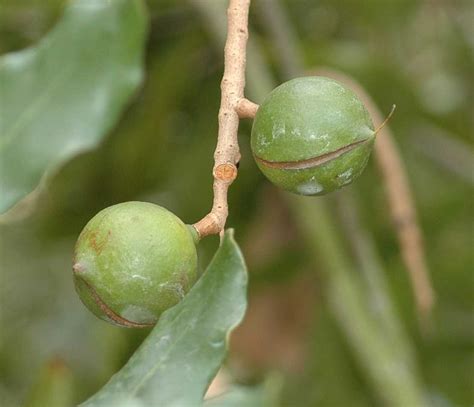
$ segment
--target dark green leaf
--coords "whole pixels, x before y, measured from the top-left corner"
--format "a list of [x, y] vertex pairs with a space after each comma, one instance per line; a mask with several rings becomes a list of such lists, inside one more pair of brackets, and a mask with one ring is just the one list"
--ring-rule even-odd
[[116, 0], [112, 1], [76, 0], [69, 5], [59, 23], [38, 45], [22, 51], [5, 55], [0, 60], [0, 191], [0, 212], [5, 211], [36, 188], [46, 171], [50, 172], [58, 165], [80, 152], [95, 146], [117, 120], [126, 103], [142, 79], [142, 60], [146, 29], [146, 17], [144, 7], [140, 0]]
[[227, 342], [230, 332], [242, 319], [246, 308], [246, 295], [247, 277], [245, 264], [239, 249], [233, 238], [233, 231], [227, 231], [221, 245], [207, 270], [182, 302], [164, 313], [149, 336], [124, 367], [95, 395], [83, 404], [82, 407], [117, 406], [193, 406], [201, 404], [205, 393], [211, 381], [217, 372], [226, 354]]

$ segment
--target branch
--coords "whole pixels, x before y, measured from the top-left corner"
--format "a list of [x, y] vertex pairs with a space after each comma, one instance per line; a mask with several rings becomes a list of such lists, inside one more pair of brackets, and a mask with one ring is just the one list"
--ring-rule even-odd
[[[375, 145], [375, 156], [383, 178], [389, 203], [393, 223], [397, 233], [402, 255], [410, 276], [414, 292], [418, 312], [421, 319], [425, 321], [431, 312], [435, 299], [426, 263], [422, 235], [418, 222], [416, 210], [405, 170], [392, 135], [388, 127], [383, 127]], [[379, 111], [371, 113], [376, 121], [382, 120]]]
[[253, 111], [251, 103], [244, 98], [246, 57], [246, 46], [248, 38], [248, 17], [250, 0], [230, 0], [227, 12], [228, 20], [227, 38], [224, 51], [224, 73], [221, 85], [221, 103], [218, 118], [219, 125], [217, 145], [214, 155], [215, 164], [213, 170], [214, 181], [213, 185], [214, 197], [212, 209], [205, 217], [193, 225], [201, 237], [222, 232], [228, 216], [228, 205], [227, 200], [228, 188], [237, 176], [237, 165], [240, 159], [238, 139], [239, 116], [246, 117]]
[[[413, 289], [419, 317], [422, 324], [427, 324], [435, 300], [435, 296], [430, 279], [425, 257], [422, 235], [418, 222], [415, 206], [405, 169], [392, 134], [388, 126], [384, 126], [380, 131], [374, 144], [376, 160], [383, 178], [392, 219], [397, 234], [403, 260], [409, 273]], [[382, 123], [383, 118], [380, 112], [370, 97], [356, 81], [339, 72], [328, 69], [318, 69], [315, 74], [331, 77], [347, 85], [355, 91], [367, 107], [373, 120], [377, 123]]]
[[244, 99], [240, 99], [236, 108], [239, 118], [254, 118], [259, 107], [259, 105], [254, 103], [247, 99], [243, 98]]

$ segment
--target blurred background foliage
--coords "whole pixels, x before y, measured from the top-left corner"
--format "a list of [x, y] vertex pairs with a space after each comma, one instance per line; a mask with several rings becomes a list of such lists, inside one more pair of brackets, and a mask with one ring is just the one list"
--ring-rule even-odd
[[[98, 149], [76, 156], [55, 174], [30, 217], [0, 225], [1, 303], [0, 398], [4, 406], [19, 406], [44, 379], [45, 371], [53, 369], [66, 383], [68, 401], [74, 405], [96, 391], [127, 360], [148, 332], [116, 328], [98, 320], [84, 308], [75, 294], [70, 271], [74, 241], [85, 223], [102, 208], [126, 200], [145, 200], [163, 205], [191, 224], [208, 212], [212, 198], [211, 179], [224, 53], [208, 20], [195, 8], [199, 1], [148, 0], [150, 30], [147, 44], [145, 81], [119, 121]], [[424, 235], [429, 266], [438, 299], [430, 328], [422, 335], [417, 322], [411, 290], [388, 213], [382, 182], [373, 161], [360, 179], [345, 191], [316, 200], [329, 202], [335, 222], [344, 223], [346, 209], [337, 204], [338, 196], [349, 195], [359, 219], [359, 233], [367, 235], [374, 244], [395, 310], [408, 336], [427, 396], [435, 406], [471, 406], [474, 402], [473, 306], [474, 300], [472, 219], [474, 171], [472, 161], [474, 1], [413, 0], [286, 0], [281, 3], [305, 68], [331, 67], [351, 75], [367, 89], [383, 112], [396, 103], [398, 109], [390, 123], [409, 173]], [[249, 147], [250, 121], [241, 121], [240, 136], [242, 155], [239, 177], [231, 188], [229, 226], [234, 228], [248, 264], [250, 276], [249, 308], [243, 325], [233, 334], [227, 368], [234, 380], [242, 384], [260, 383], [271, 373], [282, 383], [279, 397], [281, 405], [350, 406], [379, 405], [362, 365], [356, 361], [349, 338], [335, 321], [325, 291], [325, 263], [319, 261], [290, 213], [296, 209], [263, 178], [253, 161]], [[15, 51], [37, 42], [59, 19], [65, 2], [57, 0], [0, 0], [0, 53]], [[266, 77], [249, 78], [248, 96], [261, 103], [266, 83], [277, 84], [287, 79], [274, 39], [265, 26], [266, 10], [255, 0], [251, 10], [251, 36]], [[200, 264], [205, 268], [218, 244], [216, 237], [205, 239], [200, 246]], [[357, 277], [361, 272], [354, 259], [353, 272]], [[222, 1], [214, 1], [219, 11]]]

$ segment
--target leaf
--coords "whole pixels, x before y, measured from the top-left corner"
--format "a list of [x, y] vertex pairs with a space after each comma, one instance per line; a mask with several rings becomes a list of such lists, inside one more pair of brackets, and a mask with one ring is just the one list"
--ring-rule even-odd
[[226, 353], [229, 334], [243, 318], [246, 307], [246, 297], [247, 275], [243, 257], [233, 238], [233, 231], [228, 229], [219, 249], [204, 274], [184, 299], [177, 305], [164, 313], [151, 333], [123, 368], [95, 395], [84, 403], [82, 407], [117, 406], [123, 407], [158, 406], [192, 406], [201, 405], [205, 392], [222, 363]]
[[70, 3], [59, 23], [38, 45], [22, 51], [4, 55], [0, 59], [0, 213], [5, 211], [36, 188], [45, 174], [78, 153], [94, 147], [116, 122], [126, 103], [143, 78], [142, 63], [147, 21], [145, 11], [141, 0], [76, 0]]

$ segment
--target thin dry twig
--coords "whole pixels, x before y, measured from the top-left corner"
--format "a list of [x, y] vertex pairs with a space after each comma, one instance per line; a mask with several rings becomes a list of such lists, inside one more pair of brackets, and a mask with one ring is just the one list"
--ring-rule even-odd
[[227, 200], [228, 188], [237, 176], [237, 164], [240, 159], [238, 140], [239, 117], [250, 117], [256, 110], [255, 105], [244, 98], [246, 57], [246, 48], [248, 37], [248, 17], [250, 0], [230, 0], [227, 12], [228, 21], [227, 38], [224, 51], [224, 73], [221, 85], [221, 103], [218, 118], [219, 125], [217, 145], [214, 155], [215, 164], [213, 170], [214, 181], [213, 186], [214, 197], [212, 209], [205, 217], [193, 225], [201, 238], [202, 237], [212, 234], [222, 233], [228, 216], [228, 204]]
[[[384, 181], [393, 224], [396, 230], [403, 260], [409, 273], [413, 289], [419, 317], [422, 324], [427, 325], [435, 300], [435, 294], [431, 283], [427, 266], [421, 230], [419, 226], [413, 197], [410, 189], [407, 175], [392, 134], [388, 126], [383, 126], [378, 134], [374, 149], [377, 163]], [[329, 69], [318, 69], [314, 74], [328, 76], [346, 84], [357, 93], [368, 109], [375, 123], [382, 123], [383, 117], [373, 101], [360, 84], [342, 73]]]
[[[375, 144], [375, 156], [383, 178], [389, 203], [393, 223], [397, 233], [403, 259], [410, 274], [419, 315], [422, 321], [428, 320], [435, 301], [435, 296], [430, 279], [424, 252], [424, 245], [412, 194], [409, 185], [407, 176], [396, 145], [388, 127], [384, 127], [381, 131]], [[372, 105], [368, 104], [372, 110], [372, 116], [377, 121], [382, 120], [382, 116]]]

